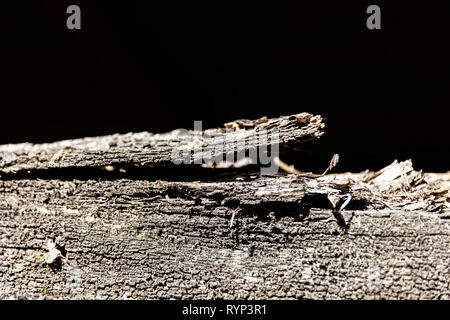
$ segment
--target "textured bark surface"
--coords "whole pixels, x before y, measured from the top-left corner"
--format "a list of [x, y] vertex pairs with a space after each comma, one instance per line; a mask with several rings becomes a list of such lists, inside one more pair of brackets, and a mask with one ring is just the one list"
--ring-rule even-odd
[[450, 222], [448, 215], [413, 211], [364, 209], [365, 203], [356, 201], [341, 213], [347, 224], [346, 231], [338, 224], [326, 195], [330, 190], [311, 179], [299, 179], [289, 176], [242, 182], [152, 182], [128, 180], [98, 181], [15, 180], [0, 182], [0, 237], [1, 272], [0, 293], [5, 296], [22, 297], [54, 296], [84, 298], [367, 298], [400, 298], [449, 299], [449, 250]]
[[[85, 167], [121, 164], [157, 165], [159, 161], [167, 162], [173, 136], [145, 134], [83, 139], [38, 146], [24, 144], [1, 147], [3, 176], [0, 180], [0, 298], [166, 298], [287, 299], [294, 298], [333, 299], [337, 298], [364, 299], [370, 298], [407, 299], [449, 299], [450, 267], [450, 213], [448, 209], [450, 174], [426, 174], [414, 171], [410, 161], [396, 162], [378, 172], [326, 175], [313, 178], [282, 174], [264, 177], [248, 173], [208, 180], [182, 177], [177, 181], [150, 179], [143, 174], [133, 179], [101, 176], [77, 178], [78, 170], [65, 177], [64, 172], [75, 166]], [[321, 123], [316, 120], [301, 124], [304, 114], [275, 120], [288, 135], [280, 137], [280, 142], [289, 148], [305, 138], [318, 137]], [[226, 125], [243, 134], [260, 124], [242, 120]], [[60, 167], [54, 178], [44, 176], [49, 169]], [[60, 150], [71, 150], [66, 156]], [[273, 120], [262, 120], [265, 125]], [[236, 126], [248, 128], [239, 131]]]

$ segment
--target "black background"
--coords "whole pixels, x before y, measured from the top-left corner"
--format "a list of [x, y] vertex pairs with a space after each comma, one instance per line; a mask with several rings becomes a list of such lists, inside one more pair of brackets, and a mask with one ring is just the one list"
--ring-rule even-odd
[[[377, 318], [382, 318], [386, 316], [387, 311], [395, 311], [402, 314], [407, 318], [412, 318], [419, 314], [444, 314], [449, 305], [448, 301], [390, 301], [384, 300], [370, 301], [366, 300], [354, 301], [345, 300], [335, 301], [298, 300], [294, 301], [268, 300], [251, 301], [247, 300], [203, 300], [187, 301], [175, 300], [165, 301], [161, 300], [131, 301], [94, 301], [90, 300], [76, 301], [72, 300], [58, 301], [53, 300], [41, 301], [32, 300], [26, 301], [8, 301], [2, 300], [0, 304], [3, 310], [11, 310], [14, 314], [28, 318], [47, 312], [51, 310], [62, 314], [69, 313], [77, 318], [85, 317], [94, 314], [104, 318], [117, 317], [126, 318], [146, 316], [153, 319], [253, 319], [298, 319], [300, 315], [313, 314], [319, 318], [344, 317], [349, 320], [360, 319], [362, 314], [369, 314]], [[226, 304], [236, 305], [240, 304], [251, 305], [266, 305], [266, 315], [228, 315], [216, 312], [214, 317], [194, 315], [182, 316], [183, 308], [191, 305], [197, 307], [214, 307], [226, 310]]]
[[[214, 127], [235, 119], [285, 115], [304, 111], [320, 114], [327, 119], [327, 133], [310, 153], [300, 154], [291, 160], [301, 169], [323, 170], [334, 152], [342, 155], [337, 171], [378, 169], [397, 159], [413, 159], [416, 168], [431, 171], [448, 171], [449, 68], [450, 14], [448, 1], [423, 1], [419, 3], [408, 1], [310, 1], [272, 2], [254, 1], [182, 1], [40, 1], [2, 3], [0, 17], [1, 50], [0, 54], [1, 110], [0, 143], [25, 142], [43, 142], [76, 137], [134, 131], [165, 132], [179, 127], [192, 128], [194, 120], [203, 120], [203, 127]], [[382, 30], [366, 29], [366, 7], [371, 4], [380, 5], [382, 14]], [[78, 31], [66, 29], [66, 7], [71, 4], [80, 4], [82, 29]]]

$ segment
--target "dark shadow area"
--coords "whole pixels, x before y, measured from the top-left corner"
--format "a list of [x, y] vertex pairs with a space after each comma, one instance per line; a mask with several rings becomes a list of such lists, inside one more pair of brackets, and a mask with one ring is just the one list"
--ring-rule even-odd
[[[154, 181], [159, 180], [185, 182], [196, 181], [201, 181], [206, 182], [211, 181], [236, 181], [237, 176], [241, 180], [246, 180], [248, 181], [260, 178], [260, 168], [256, 165], [251, 165], [243, 168], [233, 169], [204, 168], [197, 166], [182, 165], [178, 166], [169, 165], [156, 168], [144, 167], [138, 167], [118, 165], [113, 165], [113, 170], [102, 167], [75, 167], [23, 170], [13, 173], [0, 173], [0, 180], [30, 180], [41, 179], [48, 180], [55, 179], [63, 181], [80, 180], [110, 180], [125, 179]], [[277, 175], [285, 175], [285, 173], [281, 172]]]
[[[285, 160], [305, 170], [322, 173], [334, 153], [339, 153], [342, 159], [335, 171], [377, 170], [397, 159], [412, 159], [416, 168], [428, 171], [448, 171], [449, 65], [448, 1], [424, 1], [420, 4], [407, 1], [375, 1], [382, 9], [382, 30], [366, 29], [366, 8], [371, 2], [314, 1], [282, 3], [268, 2], [218, 2], [208, 1], [175, 3], [164, 1], [47, 1], [5, 2], [0, 11], [0, 31], [2, 46], [0, 54], [1, 86], [1, 112], [0, 143], [52, 141], [69, 138], [141, 131], [163, 132], [178, 128], [193, 128], [193, 120], [203, 120], [203, 128], [215, 127], [236, 119], [284, 115], [306, 111], [327, 117], [326, 135], [310, 151]], [[79, 4], [82, 12], [82, 28], [78, 31], [66, 29], [66, 7], [71, 4]]]

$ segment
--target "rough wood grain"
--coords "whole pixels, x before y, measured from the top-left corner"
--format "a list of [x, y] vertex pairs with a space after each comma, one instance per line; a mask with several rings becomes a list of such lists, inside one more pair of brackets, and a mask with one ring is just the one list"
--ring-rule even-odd
[[328, 298], [449, 299], [449, 261], [450, 220], [447, 215], [421, 211], [371, 210], [362, 202], [354, 201], [341, 213], [348, 224], [346, 231], [338, 224], [327, 196], [331, 189], [325, 181], [288, 176], [255, 179], [251, 181], [209, 182], [181, 182], [125, 180], [99, 181], [13, 180], [0, 182], [0, 297], [123, 298], [228, 298], [232, 299], [293, 298]]
[[[299, 176], [282, 174], [261, 177], [248, 171], [223, 178], [222, 171], [191, 164], [179, 167], [173, 165], [173, 150], [201, 150], [205, 145], [233, 142], [218, 156], [260, 146], [265, 143], [253, 137], [259, 131], [280, 132], [279, 136], [271, 135], [284, 151], [294, 151], [301, 143], [321, 137], [323, 125], [320, 117], [303, 114], [273, 119], [239, 120], [225, 125], [224, 129], [207, 130], [206, 139], [192, 140], [193, 133], [174, 132], [157, 135], [146, 133], [79, 139], [39, 145], [25, 144], [0, 146], [0, 298], [150, 298], [179, 298], [273, 299], [277, 298], [350, 299], [384, 298], [393, 299], [449, 299], [450, 267], [450, 223], [449, 200], [450, 174], [426, 174], [413, 169], [411, 161], [395, 162], [377, 172]], [[126, 168], [122, 177], [98, 175], [98, 168], [107, 166]], [[187, 180], [183, 175], [190, 166], [197, 170]], [[168, 179], [162, 169], [179, 170]], [[208, 180], [199, 174], [198, 168], [209, 171]], [[151, 176], [145, 168], [153, 168]]]

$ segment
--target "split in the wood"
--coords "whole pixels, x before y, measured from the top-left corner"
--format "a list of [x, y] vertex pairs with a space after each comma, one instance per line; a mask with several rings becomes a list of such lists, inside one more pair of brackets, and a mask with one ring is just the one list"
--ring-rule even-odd
[[[128, 178], [145, 180], [188, 181], [202, 180], [207, 181], [252, 181], [263, 176], [259, 171], [261, 155], [272, 161], [271, 168], [276, 171], [268, 175], [276, 180], [285, 172], [315, 188], [316, 192], [327, 194], [329, 199], [336, 198], [337, 203], [329, 200], [338, 215], [340, 211], [337, 202], [346, 202], [348, 193], [352, 198], [351, 202], [363, 201], [373, 208], [384, 208], [443, 212], [449, 209], [449, 184], [448, 175], [434, 175], [413, 170], [411, 161], [396, 162], [377, 172], [366, 172], [359, 174], [328, 174], [339, 162], [338, 155], [333, 156], [327, 169], [321, 174], [300, 171], [282, 161], [283, 154], [293, 152], [301, 147], [303, 143], [315, 140], [322, 136], [324, 125], [321, 117], [305, 113], [300, 114], [269, 119], [264, 117], [257, 120], [238, 120], [225, 124], [223, 128], [198, 131], [177, 130], [164, 134], [154, 134], [147, 132], [78, 139], [37, 145], [29, 144], [5, 145], [0, 147], [0, 179], [6, 180], [21, 179], [115, 179]], [[277, 146], [276, 152], [270, 153], [269, 148]]]
[[[122, 297], [226, 299], [301, 298], [413, 298], [448, 298], [448, 276], [449, 196], [450, 174], [429, 174], [414, 170], [411, 161], [396, 162], [376, 172], [330, 174], [340, 159], [336, 154], [322, 173], [305, 172], [282, 161], [308, 141], [317, 140], [324, 132], [321, 117], [304, 113], [296, 115], [272, 119], [240, 120], [225, 124], [224, 128], [203, 131], [199, 139], [198, 132], [177, 130], [166, 134], [140, 133], [71, 140], [39, 145], [25, 144], [0, 146], [0, 253], [3, 281], [0, 286], [0, 297], [45, 297], [58, 295], [67, 298]], [[263, 175], [259, 169], [260, 164], [249, 155], [259, 148], [268, 150], [273, 141], [279, 146], [279, 153], [269, 153], [277, 170], [276, 174]], [[225, 149], [215, 148], [209, 153], [207, 146], [219, 146], [225, 140], [231, 142]], [[237, 154], [242, 158], [230, 160], [225, 156]], [[267, 141], [257, 138], [263, 132], [267, 132]], [[186, 150], [191, 156], [182, 164]]]
[[[335, 154], [323, 174], [316, 174], [297, 170], [294, 166], [286, 164], [277, 157], [275, 161], [283, 171], [298, 177], [311, 178], [319, 178], [323, 177], [332, 184], [334, 179], [338, 180], [336, 187], [341, 190], [347, 189], [350, 192], [363, 194], [366, 190], [368, 192], [365, 202], [374, 206], [378, 204], [390, 209], [421, 210], [443, 212], [450, 209], [450, 183], [448, 175], [442, 175], [443, 179], [433, 179], [433, 175], [426, 174], [421, 171], [414, 171], [411, 160], [401, 162], [395, 161], [390, 165], [376, 172], [371, 172], [367, 171], [361, 174], [347, 174], [350, 178], [346, 181], [340, 178], [346, 175], [325, 175], [336, 166], [339, 160], [339, 156]], [[339, 208], [336, 203], [342, 200], [342, 194], [333, 191], [328, 194], [328, 198], [333, 208], [335, 214], [341, 221], [341, 225], [345, 226], [345, 220], [341, 219], [340, 211], [344, 209], [351, 200], [351, 193], [347, 193], [347, 198]]]

